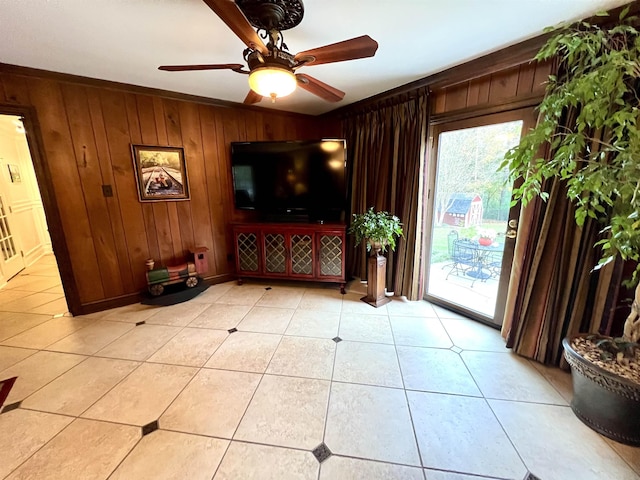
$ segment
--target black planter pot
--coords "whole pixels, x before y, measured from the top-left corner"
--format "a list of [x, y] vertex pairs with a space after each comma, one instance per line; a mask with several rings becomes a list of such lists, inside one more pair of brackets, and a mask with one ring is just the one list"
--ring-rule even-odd
[[563, 339], [564, 355], [572, 370], [572, 378], [574, 395], [571, 407], [578, 418], [591, 428], [609, 438], [628, 445], [640, 446], [640, 385], [609, 372], [587, 361], [574, 350], [570, 342], [580, 335]]

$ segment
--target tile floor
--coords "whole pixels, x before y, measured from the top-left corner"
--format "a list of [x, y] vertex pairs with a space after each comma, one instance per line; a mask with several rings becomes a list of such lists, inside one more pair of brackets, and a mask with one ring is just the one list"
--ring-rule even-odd
[[359, 301], [361, 294], [353, 291], [343, 296], [334, 288], [316, 288], [304, 283], [297, 287], [251, 283], [240, 286], [230, 283], [213, 286], [187, 303], [169, 307], [134, 305], [76, 318], [67, 316], [54, 259], [47, 256], [0, 290], [0, 380], [18, 376], [0, 415], [0, 479], [256, 479], [363, 480], [394, 479], [439, 480], [522, 479], [530, 472], [542, 480], [639, 479], [640, 451], [604, 439], [580, 423], [567, 405], [572, 396], [569, 374], [524, 360], [507, 352], [497, 331], [425, 303], [396, 300], [377, 310]]

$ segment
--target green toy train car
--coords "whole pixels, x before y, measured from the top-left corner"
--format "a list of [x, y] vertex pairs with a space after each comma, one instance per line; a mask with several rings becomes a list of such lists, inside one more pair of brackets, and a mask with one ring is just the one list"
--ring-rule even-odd
[[185, 263], [154, 269], [155, 261], [149, 258], [146, 262], [147, 271], [146, 276], [149, 291], [152, 296], [160, 296], [164, 291], [164, 287], [168, 285], [184, 282], [187, 287], [191, 288], [196, 286], [199, 281], [198, 275], [204, 273], [208, 270], [207, 259], [205, 253], [208, 249], [207, 247], [198, 247], [190, 252], [194, 257]]

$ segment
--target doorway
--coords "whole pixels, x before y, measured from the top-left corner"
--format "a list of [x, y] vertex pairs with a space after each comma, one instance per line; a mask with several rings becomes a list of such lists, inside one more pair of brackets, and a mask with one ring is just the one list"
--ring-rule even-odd
[[54, 314], [66, 313], [67, 309], [59, 273], [53, 251], [43, 204], [22, 116], [0, 114], [0, 293], [2, 311]]
[[519, 209], [511, 206], [512, 185], [508, 184], [508, 171], [499, 168], [507, 151], [518, 144], [523, 133], [533, 126], [534, 110], [527, 108], [508, 112], [443, 123], [434, 126], [430, 168], [428, 173], [427, 258], [425, 277], [425, 299], [470, 317], [495, 326], [501, 326], [512, 264]]

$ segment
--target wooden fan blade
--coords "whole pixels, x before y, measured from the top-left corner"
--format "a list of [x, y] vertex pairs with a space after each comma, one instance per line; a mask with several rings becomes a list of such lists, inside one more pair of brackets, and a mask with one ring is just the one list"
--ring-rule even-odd
[[243, 103], [249, 105], [257, 103], [261, 101], [263, 97], [257, 93], [252, 90], [251, 89], [245, 98]]
[[158, 67], [159, 70], [168, 71], [182, 71], [203, 70], [207, 70], [230, 69], [236, 71], [240, 70], [245, 66], [241, 64], [204, 64], [202, 65], [176, 65], [162, 66]]
[[237, 36], [249, 47], [259, 51], [264, 54], [269, 53], [265, 45], [249, 22], [233, 0], [203, 0]]
[[344, 98], [345, 93], [315, 78], [305, 74], [295, 74], [298, 81], [298, 85], [302, 88], [313, 94], [318, 96], [323, 99], [332, 102], [338, 102]]
[[[314, 65], [344, 61], [375, 56], [378, 47], [378, 43], [367, 35], [366, 35], [302, 52], [295, 55], [295, 60], [303, 62], [306, 65]], [[304, 56], [313, 56], [316, 60], [305, 62]]]

